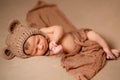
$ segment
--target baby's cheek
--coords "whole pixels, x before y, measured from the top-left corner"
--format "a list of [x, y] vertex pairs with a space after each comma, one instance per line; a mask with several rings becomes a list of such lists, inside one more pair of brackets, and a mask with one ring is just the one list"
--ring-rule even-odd
[[43, 50], [39, 50], [35, 55], [36, 56], [41, 56], [45, 53], [44, 52]]
[[31, 55], [29, 54], [31, 54], [31, 51], [29, 50], [25, 50], [25, 54]]

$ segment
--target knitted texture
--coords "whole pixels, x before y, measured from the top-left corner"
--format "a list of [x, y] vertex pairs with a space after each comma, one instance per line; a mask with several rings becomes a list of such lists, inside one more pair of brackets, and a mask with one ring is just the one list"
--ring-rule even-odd
[[[35, 28], [27, 27], [20, 24], [19, 21], [15, 20], [10, 24], [10, 32], [11, 32], [8, 36], [6, 40], [6, 43], [8, 47], [4, 50], [4, 56], [6, 59], [10, 59], [14, 56], [21, 57], [21, 58], [25, 58], [30, 57], [24, 53], [23, 47], [25, 42], [31, 35], [38, 34], [42, 35], [46, 38], [48, 37], [42, 33], [39, 29]], [[9, 56], [12, 55], [11, 57]]]

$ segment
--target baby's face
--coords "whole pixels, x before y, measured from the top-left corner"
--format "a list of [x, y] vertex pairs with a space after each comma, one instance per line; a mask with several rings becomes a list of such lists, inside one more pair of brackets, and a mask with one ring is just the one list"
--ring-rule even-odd
[[[25, 53], [29, 55], [36, 56], [40, 56], [44, 55], [48, 48], [48, 44], [47, 39], [40, 35], [35, 35], [30, 37], [29, 37], [26, 42], [25, 44], [26, 44], [24, 48]], [[25, 47], [26, 47], [26, 48], [25, 49]]]

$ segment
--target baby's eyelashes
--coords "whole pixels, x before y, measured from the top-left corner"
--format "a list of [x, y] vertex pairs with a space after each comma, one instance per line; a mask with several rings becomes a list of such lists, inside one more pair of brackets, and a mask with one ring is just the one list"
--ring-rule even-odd
[[39, 44], [40, 40], [41, 39], [38, 39], [37, 44]]
[[35, 53], [37, 53], [38, 49], [37, 47], [35, 50]]

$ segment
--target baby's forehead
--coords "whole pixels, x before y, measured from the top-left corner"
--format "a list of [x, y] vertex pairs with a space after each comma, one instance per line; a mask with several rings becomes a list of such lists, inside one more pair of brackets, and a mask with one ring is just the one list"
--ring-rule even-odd
[[27, 39], [28, 44], [29, 43], [30, 43], [35, 40], [36, 36], [35, 35], [33, 35], [31, 36]]
[[44, 37], [42, 35], [38, 34], [33, 34], [35, 35], [31, 35], [26, 41], [30, 43], [36, 40], [38, 36], [39, 37]]

